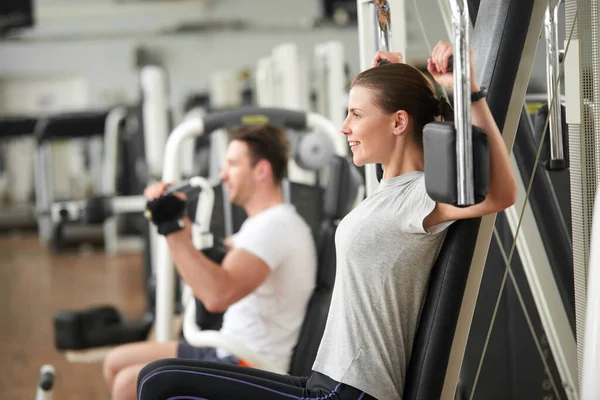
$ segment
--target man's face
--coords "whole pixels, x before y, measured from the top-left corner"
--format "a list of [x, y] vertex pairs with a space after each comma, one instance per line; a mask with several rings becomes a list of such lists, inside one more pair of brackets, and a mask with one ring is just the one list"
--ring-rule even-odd
[[255, 188], [255, 181], [254, 172], [255, 166], [252, 165], [249, 148], [245, 142], [237, 140], [232, 140], [229, 145], [226, 154], [225, 164], [220, 174], [220, 178], [224, 183], [231, 202], [237, 205], [242, 206], [246, 203], [253, 193]]

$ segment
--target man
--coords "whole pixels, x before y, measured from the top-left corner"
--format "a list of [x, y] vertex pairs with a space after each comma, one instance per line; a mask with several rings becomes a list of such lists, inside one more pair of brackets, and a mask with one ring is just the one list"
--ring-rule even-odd
[[[288, 370], [293, 348], [296, 344], [308, 302], [315, 285], [317, 260], [315, 247], [310, 228], [296, 212], [292, 205], [283, 203], [282, 183], [288, 163], [289, 145], [285, 131], [270, 125], [237, 127], [231, 130], [231, 141], [227, 150], [225, 165], [220, 175], [232, 202], [243, 207], [248, 216], [238, 232], [226, 242], [231, 246], [221, 265], [214, 263], [194, 247], [191, 240], [191, 223], [186, 216], [157, 225], [159, 232], [165, 235], [170, 251], [181, 277], [209, 312], [225, 312], [221, 333], [239, 341], [259, 353], [284, 370]], [[139, 371], [149, 362], [164, 358], [180, 357], [237, 364], [241, 361], [219, 349], [205, 348], [197, 349], [184, 342], [171, 341], [166, 343], [148, 342], [128, 344], [113, 349], [106, 358], [103, 371], [114, 400], [136, 399], [136, 384]], [[163, 194], [168, 184], [158, 183], [148, 187], [144, 192], [150, 204]], [[170, 200], [184, 202], [184, 197], [178, 194], [178, 200]]]

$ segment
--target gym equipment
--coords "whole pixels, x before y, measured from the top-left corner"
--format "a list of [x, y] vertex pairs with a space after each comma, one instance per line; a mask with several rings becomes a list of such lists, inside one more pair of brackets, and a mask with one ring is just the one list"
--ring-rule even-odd
[[[88, 200], [72, 201], [54, 201], [52, 195], [46, 195], [44, 191], [49, 190], [44, 184], [39, 191], [42, 197], [38, 203], [38, 210], [50, 209], [46, 211], [39, 211], [37, 216], [44, 219], [42, 223], [51, 225], [50, 236], [45, 238], [52, 243], [52, 250], [59, 251], [67, 247], [70, 241], [74, 240], [78, 242], [82, 239], [82, 232], [91, 231], [94, 242], [102, 242], [108, 255], [124, 250], [136, 250], [142, 248], [143, 242], [137, 235], [126, 235], [121, 233], [121, 229], [117, 215], [125, 213], [135, 213], [144, 210], [140, 205], [141, 196], [133, 196], [114, 198], [117, 188], [118, 175], [117, 170], [120, 140], [129, 114], [127, 107], [117, 107], [106, 113], [81, 115], [77, 118], [71, 115], [59, 116], [44, 125], [39, 133], [42, 146], [44, 142], [61, 135], [70, 135], [67, 137], [76, 137], [87, 129], [103, 132], [103, 139], [104, 156], [102, 168], [102, 183], [101, 192], [98, 196]], [[37, 180], [47, 183], [48, 169], [46, 169], [45, 176]], [[44, 238], [44, 228], [40, 228], [40, 235]], [[74, 129], [71, 135], [65, 129]], [[68, 124], [73, 124], [73, 128], [65, 128]], [[44, 196], [48, 201], [42, 203]], [[43, 173], [38, 170], [38, 176]]]
[[[458, 3], [451, 3], [455, 20], [460, 23], [455, 25], [454, 48], [452, 67], [454, 71], [454, 122], [433, 122], [424, 127], [423, 134], [423, 140], [424, 144], [426, 185], [428, 193], [433, 200], [460, 206], [472, 205], [483, 200], [487, 194], [489, 186], [489, 152], [487, 148], [487, 136], [471, 125], [470, 59], [469, 44], [469, 27], [470, 23], [466, 2], [462, 10]], [[440, 175], [446, 171], [445, 177], [452, 180], [440, 180]], [[435, 135], [439, 135], [444, 140], [434, 140]], [[449, 188], [446, 182], [451, 182]]]
[[[425, 165], [425, 181], [427, 193], [435, 201], [459, 206], [466, 204], [461, 204], [456, 182], [459, 180], [457, 174], [457, 166], [460, 162], [456, 157], [456, 149], [458, 144], [456, 127], [450, 122], [433, 122], [424, 126], [423, 135], [423, 142]], [[489, 149], [487, 143], [487, 135], [473, 125], [472, 130], [473, 162], [473, 203], [478, 203], [484, 200], [488, 192], [490, 171], [489, 158]]]
[[67, 359], [74, 361], [77, 357], [70, 357], [68, 351], [104, 347], [145, 340], [152, 326], [153, 319], [151, 315], [147, 315], [138, 321], [126, 321], [120, 312], [111, 306], [99, 306], [80, 311], [58, 311], [54, 314], [55, 348], [60, 351], [67, 351]]
[[152, 181], [159, 177], [162, 169], [163, 163], [164, 148], [171, 125], [169, 118], [168, 89], [167, 75], [165, 69], [157, 65], [146, 65], [140, 69], [141, 111], [141, 119], [142, 123], [141, 132], [143, 131], [145, 163], [148, 173], [146, 181]]
[[[48, 212], [54, 200], [52, 173], [52, 158], [50, 144], [52, 140], [63, 138], [77, 138], [98, 136], [104, 134], [106, 120], [108, 115], [107, 111], [83, 112], [59, 114], [40, 118], [36, 124], [35, 133], [38, 144], [38, 148], [34, 159], [35, 165], [36, 195], [36, 207], [38, 214], [38, 225], [40, 240], [44, 242], [52, 242], [55, 249], [59, 249], [62, 241], [66, 240], [70, 232], [62, 224], [54, 225], [49, 217]], [[101, 229], [81, 229], [76, 236], [86, 236], [92, 240], [101, 235]], [[118, 128], [114, 131], [118, 134]]]
[[[550, 171], [562, 171], [567, 170], [569, 165], [568, 144], [568, 127], [566, 123], [566, 110], [564, 106], [559, 104], [558, 113], [553, 112], [549, 113], [549, 104], [543, 104], [538, 110], [534, 118], [534, 123], [536, 138], [537, 141], [541, 140], [547, 120], [550, 121], [553, 115], [557, 114], [561, 121], [562, 125], [558, 130], [561, 144], [564, 154], [560, 160], [557, 159], [553, 160], [552, 140], [553, 141], [551, 131], [546, 134], [540, 157], [540, 162]], [[550, 129], [553, 125], [549, 124], [547, 128]]]
[[[600, 309], [600, 294], [596, 288], [600, 285], [600, 271], [598, 267], [600, 266], [599, 250], [600, 232], [600, 201], [595, 201], [591, 238], [592, 242], [589, 264], [589, 274], [588, 282], [586, 322], [583, 366], [582, 371], [583, 371], [581, 391], [581, 398], [584, 400], [590, 400], [596, 398], [599, 392], [598, 375], [600, 371], [600, 349], [599, 344], [600, 336], [597, 311]], [[600, 199], [597, 191], [596, 200]]]
[[[542, 126], [536, 127], [535, 134], [528, 114], [522, 113], [513, 149], [515, 157], [515, 173], [520, 192], [524, 194], [530, 183], [532, 184], [528, 205], [519, 201], [496, 218], [494, 239], [489, 250], [462, 370], [462, 387], [470, 387], [469, 373], [476, 377], [476, 399], [480, 396], [490, 398], [492, 393], [498, 398], [515, 397], [517, 392], [522, 398], [549, 397], [567, 397], [556, 383], [569, 381], [568, 373], [558, 371], [573, 371], [575, 348], [573, 335], [569, 330], [570, 321], [574, 324], [572, 254], [569, 233], [571, 208], [568, 171], [548, 171], [547, 164], [549, 149], [547, 136], [536, 172], [534, 166], [540, 137], [544, 130]], [[525, 97], [529, 113], [533, 116], [548, 98], [546, 93], [538, 94], [527, 93]], [[514, 242], [513, 235], [518, 231], [519, 236], [511, 262], [510, 276], [504, 287], [502, 274], [505, 270], [502, 248], [508, 255]], [[485, 343], [487, 356], [483, 365], [473, 365], [474, 360], [482, 359], [481, 353], [492, 313], [496, 319], [489, 343]], [[469, 1], [469, 13], [474, 21], [480, 1]], [[521, 220], [519, 209], [526, 209]], [[493, 26], [494, 21], [487, 20], [488, 27]], [[544, 125], [547, 120], [536, 119]], [[551, 350], [554, 358], [547, 356]], [[447, 4], [440, 0], [441, 7]]]
[[[461, 221], [450, 228], [443, 248], [433, 269], [428, 298], [424, 308], [406, 379], [405, 399], [453, 398], [479, 398], [507, 398], [513, 396], [526, 386], [531, 395], [526, 398], [550, 395], [546, 387], [551, 380], [552, 372], [547, 374], [544, 364], [552, 362], [544, 351], [536, 361], [527, 356], [523, 346], [517, 348], [516, 342], [494, 341], [494, 337], [511, 338], [513, 333], [501, 331], [494, 335], [487, 349], [496, 348], [490, 360], [488, 370], [479, 363], [486, 333], [479, 330], [488, 328], [489, 315], [496, 302], [495, 291], [502, 279], [497, 273], [479, 285], [488, 244], [494, 224], [494, 217], [490, 216], [476, 221]], [[545, 6], [545, 2], [487, 1], [469, 0], [468, 14], [477, 15], [473, 44], [478, 76], [481, 85], [489, 89], [488, 104], [503, 134], [508, 149], [512, 148], [513, 134], [520, 116], [514, 111], [520, 110], [541, 28]], [[359, 1], [359, 33], [368, 39], [361, 41], [361, 68], [370, 67], [375, 48], [371, 39], [377, 21], [367, 1]], [[568, 388], [572, 379], [572, 367], [566, 362], [573, 354], [568, 335], [559, 337], [556, 333], [563, 333], [568, 324], [561, 324], [560, 332], [546, 329], [548, 341], [559, 345], [550, 344], [553, 354], [562, 354], [568, 357], [555, 356], [556, 365], [563, 363], [560, 381]], [[395, 23], [396, 15], [403, 16], [404, 2], [389, 0], [390, 12]], [[538, 275], [533, 277], [531, 288], [548, 287], [548, 281]], [[539, 310], [540, 315], [560, 309], [560, 303], [554, 303]], [[367, 176], [368, 192], [373, 193], [375, 173]], [[504, 312], [509, 315], [513, 322], [517, 313], [511, 309]], [[528, 328], [525, 321], [518, 320], [522, 331]], [[514, 294], [510, 299], [513, 308], [518, 302]], [[547, 221], [548, 225], [559, 226], [561, 221]], [[461, 21], [454, 12], [453, 26]], [[482, 381], [485, 375], [486, 381], [480, 383], [475, 393], [476, 380]], [[450, 298], [457, 293], [464, 294], [462, 298]], [[557, 229], [557, 233], [562, 239], [564, 231]], [[563, 249], [569, 244], [561, 244], [558, 249]], [[521, 236], [527, 222], [523, 221]], [[579, 82], [574, 82], [572, 87], [579, 87]], [[553, 229], [544, 232], [552, 236]], [[542, 194], [539, 201], [547, 201]], [[404, 24], [393, 24], [401, 29]], [[520, 236], [517, 245], [525, 239]], [[479, 304], [475, 310], [475, 298]], [[440, 1], [442, 7], [447, 1]], [[486, 265], [486, 271], [493, 269]], [[506, 308], [506, 301], [500, 305]], [[540, 381], [533, 380], [541, 376]]]
[[[138, 249], [142, 247], [142, 241], [135, 235], [128, 236], [121, 233], [121, 229], [117, 215], [124, 213], [136, 213], [144, 209], [140, 206], [141, 196], [131, 196], [119, 198], [112, 198], [116, 195], [118, 176], [117, 170], [119, 150], [122, 134], [125, 130], [126, 120], [129, 114], [126, 107], [117, 107], [110, 111], [106, 117], [103, 145], [104, 151], [104, 158], [102, 168], [102, 183], [101, 192], [98, 196], [87, 200], [73, 201], [55, 201], [49, 207], [49, 211], [38, 215], [49, 218], [53, 233], [50, 239], [54, 250], [61, 250], [67, 246], [69, 239], [66, 235], [67, 229], [74, 229], [79, 230], [83, 227], [99, 226], [101, 239], [95, 239], [103, 242], [106, 253], [112, 254], [122, 250]], [[79, 239], [76, 233], [69, 236], [75, 236], [75, 240]]]
[[573, 265], [576, 323], [576, 338], [578, 369], [572, 372], [573, 376], [579, 376], [580, 395], [583, 400], [593, 399], [599, 395], [598, 376], [593, 376], [594, 370], [590, 367], [598, 360], [598, 350], [594, 348], [595, 340], [587, 346], [587, 339], [595, 327], [588, 325], [598, 314], [597, 304], [593, 296], [598, 290], [597, 276], [593, 270], [598, 265], [591, 262], [597, 260], [591, 258], [596, 242], [591, 239], [595, 229], [589, 218], [594, 215], [599, 172], [598, 139], [598, 127], [600, 123], [598, 87], [600, 80], [600, 71], [596, 54], [600, 44], [596, 33], [600, 20], [595, 3], [564, 0], [565, 38], [566, 38], [564, 62], [564, 82], [566, 106], [566, 120], [568, 125], [570, 158], [569, 169], [573, 248]]
[[[516, 173], [521, 176], [521, 181], [524, 188], [528, 185], [531, 179], [532, 171], [535, 171], [535, 178], [532, 183], [532, 188], [529, 198], [534, 221], [527, 221], [527, 226], [535, 224], [544, 247], [547, 263], [534, 257], [533, 264], [538, 268], [546, 263], [551, 268], [561, 300], [564, 305], [563, 310], [574, 333], [575, 330], [575, 314], [573, 274], [573, 255], [571, 233], [571, 221], [570, 196], [568, 192], [559, 188], [570, 186], [568, 171], [551, 170], [547, 168], [549, 156], [548, 134], [546, 136], [538, 164], [534, 164], [537, 151], [548, 115], [546, 107], [541, 107], [535, 115], [535, 123], [532, 123], [529, 113], [524, 109], [521, 116], [513, 150], [518, 169]], [[564, 127], [561, 132], [567, 132], [566, 119], [562, 118]], [[527, 238], [528, 232], [522, 229], [521, 237]], [[568, 154], [565, 154], [565, 160], [568, 166]], [[553, 307], [558, 313], [559, 307]], [[517, 248], [521, 252], [526, 250]]]
[[[178, 181], [180, 174], [178, 163], [175, 162], [182, 141], [189, 137], [202, 135], [220, 129], [242, 124], [260, 124], [269, 123], [301, 131], [307, 129], [315, 129], [331, 137], [334, 143], [337, 154], [345, 154], [348, 146], [341, 147], [335, 141], [338, 134], [337, 129], [325, 118], [317, 114], [270, 108], [242, 108], [240, 109], [212, 114], [202, 118], [192, 118], [185, 121], [177, 127], [169, 137], [165, 151], [165, 167], [162, 180], [166, 182]], [[156, 338], [160, 342], [170, 340], [172, 328], [173, 293], [174, 281], [172, 261], [164, 238], [160, 238], [157, 249], [158, 253], [157, 292]]]
[[[451, 227], [432, 273], [430, 287], [416, 339], [406, 379], [405, 398], [448, 398], [473, 396], [477, 383], [472, 381], [472, 374], [479, 377], [481, 355], [479, 351], [473, 358], [463, 354], [470, 328], [476, 330], [476, 326], [471, 327], [471, 320], [475, 307], [476, 295], [480, 285], [482, 266], [494, 223], [494, 216], [487, 216], [481, 219], [460, 221]], [[544, 8], [542, 3], [530, 1], [508, 1], [481, 4], [475, 26], [473, 47], [481, 85], [489, 89], [488, 103], [509, 148], [512, 144], [514, 129], [520, 116], [515, 110], [520, 111], [525, 93], [525, 82], [529, 75], [533, 58], [533, 53], [541, 27]], [[497, 367], [493, 367], [493, 379], [498, 380]], [[482, 394], [488, 399], [493, 393], [489, 389]], [[461, 12], [468, 15], [468, 11], [463, 2]], [[480, 297], [488, 292], [482, 285]], [[456, 293], [465, 293], [462, 297], [456, 297]], [[474, 332], [471, 337], [483, 337]], [[479, 230], [479, 238], [476, 244], [476, 235]], [[502, 66], [501, 71], [493, 66]], [[506, 380], [502, 380], [502, 385], [506, 385]], [[468, 259], [472, 259], [470, 267]], [[445, 381], [440, 378], [445, 375]]]
[[55, 368], [51, 365], [45, 365], [41, 367], [40, 372], [37, 391], [36, 395], [35, 400], [52, 400], [52, 394], [54, 386], [55, 380]]
[[[303, 85], [307, 80], [307, 73], [302, 66], [298, 52], [298, 46], [293, 43], [283, 43], [273, 48], [270, 56], [259, 60], [256, 69], [256, 98], [258, 107], [278, 107], [291, 110], [304, 110], [308, 109], [309, 90], [307, 89], [308, 85]], [[288, 167], [288, 175], [291, 181], [311, 185], [316, 183], [315, 173], [310, 170], [301, 169], [294, 160], [290, 160]], [[348, 145], [343, 135], [337, 135], [334, 141], [336, 147], [347, 149]], [[333, 66], [333, 62], [328, 62], [328, 66]], [[339, 96], [336, 92], [330, 96]]]
[[[162, 154], [170, 123], [167, 91], [166, 72], [160, 66], [146, 65], [139, 70], [140, 98], [139, 105], [129, 107], [123, 106], [116, 107], [106, 113], [106, 121], [102, 123], [93, 112], [86, 115], [90, 118], [85, 122], [86, 113], [79, 113], [51, 116], [48, 122], [37, 128], [43, 130], [37, 134], [42, 137], [40, 143], [58, 137], [70, 138], [85, 135], [86, 126], [77, 127], [78, 122], [94, 124], [95, 135], [104, 134], [103, 139], [104, 158], [102, 164], [102, 179], [100, 191], [95, 198], [84, 201], [54, 201], [53, 196], [44, 193], [49, 191], [47, 177], [37, 170], [42, 187], [41, 192], [44, 198], [38, 209], [42, 227], [40, 233], [41, 241], [51, 241], [55, 251], [64, 248], [70, 241], [81, 242], [85, 237], [85, 232], [92, 231], [93, 242], [103, 243], [105, 251], [110, 255], [120, 251], [140, 250], [144, 245], [144, 239], [140, 237], [139, 221], [123, 215], [144, 211], [138, 207], [139, 199], [135, 197], [143, 190], [148, 182], [157, 179], [162, 167]], [[147, 258], [148, 270], [152, 270], [150, 257]], [[71, 129], [72, 134], [59, 132]], [[114, 199], [119, 192], [124, 197]], [[51, 133], [42, 131], [50, 129]]]
[[[146, 340], [154, 320], [153, 313], [147, 312], [140, 320], [132, 321], [127, 321], [115, 307], [108, 305], [102, 305], [83, 310], [67, 311], [59, 311], [54, 314], [55, 346], [57, 350], [64, 352], [69, 362], [92, 362], [102, 360], [106, 353], [107, 347]], [[193, 177], [179, 185], [171, 187], [169, 191], [182, 191], [192, 198], [199, 193], [198, 208], [196, 212], [196, 221], [210, 221], [214, 196], [211, 185], [204, 178], [198, 177]], [[212, 235], [206, 231], [207, 226], [200, 225], [196, 222], [193, 227], [194, 242], [203, 248], [209, 248], [213, 246]], [[142, 196], [138, 196], [137, 203], [141, 210], [145, 209], [147, 201]], [[201, 208], [203, 204], [211, 204], [210, 209]]]
[[551, 104], [551, 112], [549, 118], [549, 130], [550, 158], [548, 166], [551, 170], [558, 169], [563, 169], [566, 167], [564, 143], [566, 142], [562, 134], [563, 128], [560, 101], [560, 97], [556, 95], [560, 92], [560, 86], [557, 85], [558, 79], [560, 60], [560, 55], [558, 43], [558, 32], [559, 6], [562, 0], [549, 0], [544, 22], [546, 49], [546, 75], [548, 104]]
[[[51, 221], [57, 225], [69, 223], [76, 223], [85, 225], [104, 224], [103, 232], [106, 251], [110, 254], [114, 253], [125, 248], [140, 248], [139, 240], [136, 238], [127, 238], [113, 232], [118, 228], [112, 219], [118, 215], [130, 213], [139, 213], [144, 210], [145, 202], [144, 196], [140, 195], [136, 196], [119, 196], [113, 197], [107, 196], [97, 197], [87, 200], [76, 201], [56, 202], [50, 206], [50, 211]], [[59, 243], [62, 238], [59, 236], [54, 238], [55, 247], [59, 249], [65, 247]], [[128, 239], [131, 244], [125, 243]], [[113, 245], [112, 242], [120, 242]]]
[[[28, 168], [34, 165], [25, 163], [17, 170], [9, 170], [10, 166], [8, 162], [4, 160], [2, 154], [0, 154], [0, 195], [6, 200], [0, 208], [0, 229], [25, 228], [34, 228], [36, 224], [35, 208], [32, 197], [33, 189], [32, 170]], [[0, 118], [0, 142], [2, 147], [6, 146], [10, 147], [14, 139], [21, 140], [27, 138], [32, 137], [37, 119], [25, 116], [19, 117], [13, 116]], [[28, 171], [31, 175], [27, 174]]]
[[317, 44], [314, 49], [314, 60], [313, 64], [314, 84], [314, 88], [316, 99], [316, 106], [314, 111], [329, 118], [335, 126], [341, 127], [345, 119], [347, 111], [347, 89], [344, 48], [342, 43], [337, 41], [330, 41]]

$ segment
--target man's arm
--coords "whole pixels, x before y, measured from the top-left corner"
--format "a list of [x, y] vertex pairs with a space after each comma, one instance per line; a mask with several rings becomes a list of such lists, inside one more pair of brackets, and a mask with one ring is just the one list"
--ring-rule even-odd
[[209, 312], [223, 312], [231, 305], [254, 291], [268, 276], [271, 271], [269, 267], [262, 259], [243, 249], [231, 249], [224, 258], [222, 265], [215, 263], [194, 247], [188, 229], [169, 234], [166, 239], [172, 256], [181, 277], [192, 290], [194, 294], [204, 305]]

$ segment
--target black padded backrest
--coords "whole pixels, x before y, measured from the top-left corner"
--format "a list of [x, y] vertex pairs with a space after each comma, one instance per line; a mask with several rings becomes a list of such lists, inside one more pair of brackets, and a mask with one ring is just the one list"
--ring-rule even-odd
[[[298, 213], [310, 227], [314, 238], [318, 237], [321, 222], [323, 219], [323, 211], [321, 205], [324, 193], [323, 189], [315, 185], [310, 185], [294, 182], [290, 182], [290, 192], [291, 202]], [[215, 205], [213, 211], [213, 218], [211, 222], [211, 232], [216, 235], [223, 237], [225, 234], [223, 195], [223, 190], [222, 185], [215, 187]], [[233, 227], [232, 225], [233, 232], [237, 232], [247, 217], [245, 210], [238, 205], [232, 204], [231, 209]]]
[[108, 111], [91, 111], [89, 112], [78, 112], [59, 114], [42, 118], [38, 122], [35, 129], [35, 134], [39, 143], [58, 138], [79, 138], [95, 136], [104, 134], [106, 119], [108, 115]]
[[444, 243], [432, 270], [426, 299], [417, 331], [405, 380], [404, 399], [435, 399], [440, 397], [446, 371], [446, 366], [449, 356], [459, 312], [474, 250], [480, 222], [480, 218], [458, 221], [450, 226]]
[[364, 183], [362, 177], [348, 159], [335, 157], [330, 167], [330, 177], [324, 193], [324, 210], [326, 216], [322, 223], [317, 242], [318, 264], [316, 286], [309, 302], [297, 344], [292, 357], [289, 373], [293, 375], [304, 376], [310, 374], [321, 340], [325, 328], [335, 279], [336, 267], [335, 234], [338, 222], [346, 214], [350, 211], [357, 196], [359, 187]]
[[338, 156], [334, 156], [329, 166], [329, 178], [327, 182], [327, 188], [324, 193], [323, 202], [323, 213], [325, 219], [333, 220], [340, 219], [351, 210], [351, 208], [356, 200], [359, 186], [364, 185], [364, 181], [361, 174], [355, 166], [347, 159]]
[[294, 182], [290, 182], [290, 194], [291, 202], [298, 213], [310, 227], [314, 239], [318, 240], [321, 222], [324, 220], [324, 211], [321, 205], [326, 191], [317, 185], [310, 185]]
[[325, 328], [335, 279], [335, 232], [338, 225], [324, 221], [322, 227], [320, 241], [318, 249], [320, 258], [318, 268], [317, 285], [309, 301], [298, 341], [293, 353], [289, 371], [292, 376], [306, 376], [310, 374]]

